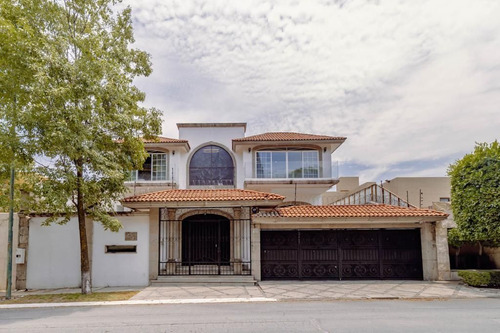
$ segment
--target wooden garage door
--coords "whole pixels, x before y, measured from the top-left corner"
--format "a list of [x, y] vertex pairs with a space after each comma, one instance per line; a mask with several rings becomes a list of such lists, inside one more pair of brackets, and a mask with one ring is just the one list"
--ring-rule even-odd
[[422, 279], [422, 262], [421, 255], [420, 232], [417, 228], [410, 230], [313, 230], [261, 231], [261, 269], [262, 279]]

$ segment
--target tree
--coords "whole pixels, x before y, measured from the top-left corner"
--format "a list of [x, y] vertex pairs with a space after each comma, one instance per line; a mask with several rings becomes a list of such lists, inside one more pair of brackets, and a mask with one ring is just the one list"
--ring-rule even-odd
[[35, 170], [42, 176], [37, 178], [39, 182], [34, 188], [38, 211], [52, 213], [45, 223], [66, 223], [76, 214], [79, 226], [82, 293], [91, 293], [91, 282], [86, 225], [86, 219], [101, 222], [105, 228], [116, 232], [121, 226], [117, 219], [112, 216], [113, 205], [125, 192], [126, 171], [140, 168], [146, 156], [141, 137], [153, 137], [160, 132], [160, 111], [139, 106], [146, 96], [133, 85], [133, 79], [138, 76], [147, 76], [152, 72], [148, 53], [129, 47], [133, 40], [130, 7], [114, 13], [112, 6], [120, 1], [108, 0], [17, 0], [13, 3], [27, 13], [35, 13], [40, 20], [33, 22], [32, 30], [42, 31], [35, 60], [30, 66], [34, 79], [29, 85], [30, 89], [28, 116], [24, 118], [24, 124], [30, 134], [29, 139], [30, 147], [37, 147], [36, 153], [43, 157]]
[[482, 250], [482, 245], [500, 243], [500, 145], [497, 140], [490, 144], [484, 143], [477, 143], [473, 153], [466, 155], [448, 167], [448, 174], [451, 178], [451, 203], [455, 220], [457, 224], [457, 229], [451, 233], [451, 237], [455, 243], [466, 242], [477, 242]]
[[[1, 1], [0, 6], [0, 138], [0, 210], [6, 211], [10, 205], [9, 194], [10, 171], [13, 167], [17, 170], [16, 191], [14, 209], [18, 212], [20, 208], [20, 199], [25, 198], [18, 194], [20, 190], [29, 191], [30, 177], [28, 172], [32, 166], [33, 146], [30, 145], [29, 134], [29, 123], [32, 122], [29, 113], [31, 86], [35, 78], [35, 72], [32, 66], [36, 61], [40, 47], [41, 35], [40, 31], [44, 30], [43, 25], [32, 9], [43, 6], [43, 2], [33, 2], [31, 7], [21, 7], [17, 2]], [[40, 29], [33, 29], [36, 25]]]

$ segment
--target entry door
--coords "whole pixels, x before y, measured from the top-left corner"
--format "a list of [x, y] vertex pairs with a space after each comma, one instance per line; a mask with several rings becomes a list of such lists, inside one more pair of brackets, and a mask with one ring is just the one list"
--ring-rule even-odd
[[182, 223], [182, 259], [183, 265], [228, 265], [230, 260], [230, 233], [229, 220], [221, 216], [206, 214], [208, 215], [198, 215], [187, 218]]

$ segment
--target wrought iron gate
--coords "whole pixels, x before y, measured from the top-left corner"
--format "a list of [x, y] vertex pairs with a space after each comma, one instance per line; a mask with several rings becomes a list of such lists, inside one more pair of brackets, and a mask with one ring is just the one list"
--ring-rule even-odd
[[250, 219], [229, 219], [220, 215], [210, 214], [193, 215], [183, 220], [169, 220], [163, 211], [160, 215], [159, 246], [159, 275], [251, 275], [250, 236]]
[[261, 231], [261, 273], [263, 279], [422, 279], [422, 266], [420, 238], [420, 233], [418, 229], [412, 230], [353, 230]]

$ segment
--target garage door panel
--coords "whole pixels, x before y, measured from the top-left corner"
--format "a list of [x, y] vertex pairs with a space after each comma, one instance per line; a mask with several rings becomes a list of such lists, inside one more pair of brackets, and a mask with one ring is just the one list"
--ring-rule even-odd
[[342, 263], [342, 279], [376, 279], [380, 278], [380, 266], [376, 263], [369, 264], [351, 263]]
[[302, 261], [324, 261], [328, 262], [338, 260], [338, 250], [326, 249], [313, 249], [315, 250], [307, 249], [302, 249], [301, 253], [302, 257]]
[[345, 261], [364, 262], [369, 261], [373, 261], [378, 262], [379, 258], [379, 252], [378, 248], [374, 248], [370, 249], [350, 249], [342, 250], [342, 260]]
[[345, 231], [340, 233], [340, 246], [343, 248], [352, 248], [373, 247], [377, 247], [377, 249], [379, 245], [378, 234], [372, 230], [362, 230], [358, 231]]
[[419, 229], [413, 230], [315, 230], [261, 231], [261, 238], [262, 247], [261, 251], [262, 279], [422, 279], [422, 265]]
[[298, 231], [268, 231], [262, 232], [261, 241], [261, 246], [267, 249], [267, 248], [271, 249], [276, 248], [280, 249], [287, 248], [296, 249], [298, 245]]
[[338, 266], [336, 265], [326, 263], [318, 264], [309, 263], [307, 264], [302, 264], [301, 273], [301, 278], [316, 279], [336, 279], [339, 277], [339, 273]]
[[388, 279], [422, 279], [422, 270], [418, 267], [413, 264], [406, 264], [397, 264], [383, 265], [383, 278]]
[[337, 249], [338, 245], [337, 234], [333, 232], [326, 231], [309, 231], [305, 232], [300, 232], [300, 243], [302, 249]]
[[298, 263], [266, 263], [262, 265], [261, 273], [263, 279], [295, 279], [299, 278]]

